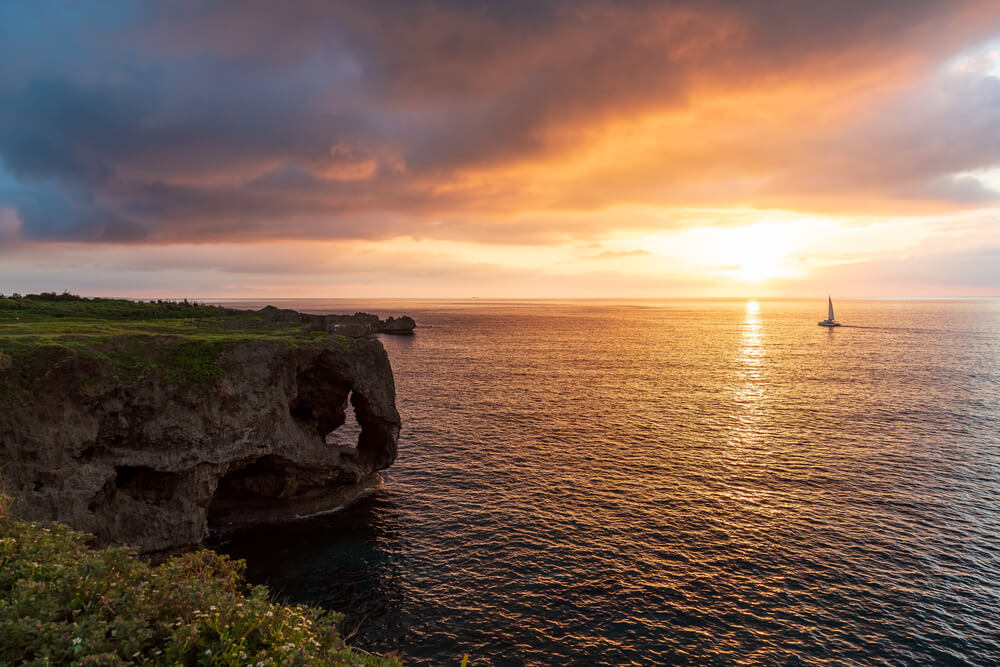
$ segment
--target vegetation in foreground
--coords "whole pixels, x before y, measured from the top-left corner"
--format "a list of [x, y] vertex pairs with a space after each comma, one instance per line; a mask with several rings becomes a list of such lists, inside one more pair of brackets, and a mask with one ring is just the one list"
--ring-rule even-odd
[[12, 379], [26, 382], [69, 354], [93, 361], [112, 372], [116, 382], [128, 383], [141, 380], [153, 373], [160, 373], [168, 383], [198, 385], [218, 379], [222, 373], [216, 361], [227, 346], [245, 340], [277, 340], [292, 345], [330, 345], [345, 347], [352, 345], [350, 338], [321, 331], [310, 331], [303, 323], [266, 321], [258, 313], [181, 301], [133, 301], [121, 299], [85, 298], [70, 294], [43, 293], [35, 295], [0, 296], [0, 375], [5, 375], [8, 388]]
[[8, 516], [4, 499], [0, 496], [0, 664], [118, 665], [143, 664], [226, 665], [400, 665], [399, 660], [371, 655], [346, 647], [337, 630], [338, 616], [303, 606], [285, 606], [270, 601], [265, 587], [247, 588], [243, 583], [244, 564], [206, 550], [175, 557], [156, 567], [139, 560], [134, 552], [121, 547], [95, 551], [87, 546], [87, 536], [55, 523], [44, 527]]

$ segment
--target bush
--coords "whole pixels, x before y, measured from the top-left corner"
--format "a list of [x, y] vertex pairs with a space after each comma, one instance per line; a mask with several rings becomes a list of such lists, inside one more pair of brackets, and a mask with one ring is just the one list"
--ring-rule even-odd
[[58, 524], [42, 526], [8, 517], [0, 505], [0, 664], [45, 664], [122, 665], [140, 663], [202, 665], [400, 665], [398, 661], [357, 652], [346, 647], [335, 628], [339, 617], [302, 606], [285, 606], [271, 602], [264, 587], [247, 588], [243, 583], [244, 564], [206, 550], [171, 558], [159, 566], [148, 565], [126, 548], [91, 550], [87, 545], [88, 536]]

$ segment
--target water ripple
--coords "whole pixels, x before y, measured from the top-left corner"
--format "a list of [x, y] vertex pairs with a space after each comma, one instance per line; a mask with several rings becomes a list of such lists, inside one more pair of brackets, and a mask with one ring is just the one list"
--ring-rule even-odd
[[1000, 664], [1000, 306], [999, 302], [843, 302], [837, 314], [853, 326], [819, 331], [811, 302], [688, 302], [661, 304], [287, 303], [316, 311], [410, 313], [426, 328], [410, 339], [387, 337], [405, 428], [398, 462], [387, 474], [386, 492], [337, 514], [247, 530], [221, 548], [248, 561], [251, 580], [268, 583], [284, 598], [347, 611], [345, 630], [359, 646], [379, 651], [400, 650], [410, 664], [448, 664], [468, 651], [476, 664]]

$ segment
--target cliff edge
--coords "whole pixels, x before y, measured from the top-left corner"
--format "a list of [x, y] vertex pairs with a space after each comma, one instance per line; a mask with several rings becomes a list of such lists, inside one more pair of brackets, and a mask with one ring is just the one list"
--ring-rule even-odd
[[[377, 472], [395, 461], [400, 424], [390, 363], [381, 343], [362, 325], [359, 336], [343, 335], [296, 321], [277, 321], [271, 312], [252, 313], [185, 304], [152, 304], [90, 299], [65, 303], [0, 298], [0, 461], [0, 479], [14, 500], [13, 513], [33, 521], [56, 520], [95, 535], [100, 544], [130, 544], [147, 553], [197, 545], [214, 525], [313, 513], [344, 504], [381, 484]], [[361, 430], [355, 446], [327, 445], [326, 436], [345, 422], [347, 409], [353, 410]]]

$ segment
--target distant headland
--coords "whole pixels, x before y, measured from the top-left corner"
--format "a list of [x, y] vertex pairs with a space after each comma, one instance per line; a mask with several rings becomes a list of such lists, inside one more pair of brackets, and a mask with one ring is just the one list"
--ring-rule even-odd
[[395, 317], [390, 316], [383, 320], [372, 314], [357, 312], [352, 315], [319, 315], [303, 313], [289, 309], [282, 309], [269, 305], [256, 312], [264, 322], [280, 322], [305, 324], [309, 331], [326, 331], [356, 337], [380, 333], [400, 335], [412, 335], [416, 326], [415, 320], [408, 316]]

